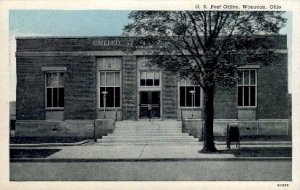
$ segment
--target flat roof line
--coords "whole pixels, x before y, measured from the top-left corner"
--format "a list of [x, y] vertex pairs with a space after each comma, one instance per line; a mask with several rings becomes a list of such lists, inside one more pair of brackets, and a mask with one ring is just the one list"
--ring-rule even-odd
[[[139, 36], [130, 36], [120, 35], [118, 36], [16, 36], [15, 39], [76, 39], [93, 38], [128, 38], [141, 37]], [[253, 36], [260, 37], [287, 37], [287, 35], [285, 34], [279, 34], [277, 35], [255, 35]]]

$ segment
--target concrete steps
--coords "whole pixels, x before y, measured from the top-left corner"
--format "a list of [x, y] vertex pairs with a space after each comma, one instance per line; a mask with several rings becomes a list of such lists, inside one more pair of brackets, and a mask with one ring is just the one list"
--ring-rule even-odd
[[129, 133], [123, 132], [125, 133], [110, 134], [107, 136], [106, 136], [102, 138], [109, 137], [125, 137], [123, 136], [130, 137], [137, 137], [135, 136], [144, 137], [162, 137], [166, 136], [171, 137], [186, 137], [190, 136], [186, 133], [179, 134], [177, 133], [133, 133], [135, 132], [130, 133], [129, 131]]
[[131, 127], [133, 126], [127, 127], [123, 127], [125, 126], [119, 127], [117, 126], [115, 130], [180, 130], [182, 129], [180, 125], [180, 127], [174, 126], [167, 127], [157, 126], [152, 126], [154, 127], [148, 126], [137, 126]]
[[[100, 143], [94, 144], [95, 146], [99, 145], [104, 146], [102, 145], [106, 146], [123, 145], [143, 145], [147, 144], [148, 145], [163, 146], [167, 145], [168, 146], [172, 145], [176, 146], [183, 145], [183, 146], [188, 145], [200, 145], [198, 146], [204, 145], [200, 142], [111, 142], [113, 143], [107, 142], [103, 142], [105, 143]], [[102, 139], [98, 139], [98, 143], [100, 140]]]
[[134, 130], [128, 129], [130, 130], [123, 129], [121, 130], [114, 130], [114, 133], [146, 133], [144, 132], [149, 133], [181, 133], [182, 131], [183, 130], [171, 129], [162, 129], [158, 130], [144, 129], [138, 129]]
[[113, 134], [110, 134], [107, 136], [102, 137], [102, 139], [98, 139], [99, 143], [107, 145], [120, 144], [163, 144], [161, 145], [167, 144], [178, 145], [195, 144], [199, 143], [198, 139], [190, 136], [186, 133], [182, 133], [181, 121], [169, 120], [171, 121], [165, 120], [167, 121], [120, 121], [116, 123], [116, 127]]
[[101, 141], [104, 142], [136, 142], [141, 143], [146, 142], [144, 143], [153, 142], [198, 142], [197, 139], [191, 138], [169, 138], [163, 137], [165, 138], [117, 138], [119, 139], [113, 138], [102, 138]]
[[183, 137], [179, 136], [173, 137], [175, 136], [154, 136], [146, 137], [134, 136], [136, 137], [130, 136], [117, 137], [115, 136], [107, 136], [102, 138], [104, 140], [157, 140], [161, 141], [161, 139], [170, 140], [196, 140], [193, 138], [188, 138], [185, 136]]

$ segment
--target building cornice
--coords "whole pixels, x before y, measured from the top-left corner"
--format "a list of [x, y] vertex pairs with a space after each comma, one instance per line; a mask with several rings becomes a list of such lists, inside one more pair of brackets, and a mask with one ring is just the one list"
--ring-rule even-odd
[[[47, 57], [51, 57], [70, 56], [93, 56], [97, 57], [97, 56], [101, 57], [102, 56], [123, 56], [130, 55], [139, 56], [143, 56], [148, 54], [148, 50], [138, 50], [131, 53], [129, 53], [122, 51], [65, 51], [45, 52], [16, 52], [16, 57], [40, 57], [38, 56]], [[285, 49], [280, 49], [273, 51], [278, 54], [287, 54], [289, 50]]]

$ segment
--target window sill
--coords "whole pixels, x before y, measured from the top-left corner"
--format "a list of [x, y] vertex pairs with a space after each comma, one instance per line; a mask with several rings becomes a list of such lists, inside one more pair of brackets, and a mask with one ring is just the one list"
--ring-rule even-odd
[[140, 88], [155, 87], [161, 87], [161, 85], [139, 85]]
[[244, 107], [238, 106], [237, 109], [242, 110], [256, 110], [257, 108], [257, 106], [246, 106]]
[[[116, 110], [120, 111], [123, 109], [120, 107], [107, 107], [105, 110], [108, 111], [115, 111]], [[98, 111], [104, 111], [104, 109], [105, 108], [98, 108]]]
[[186, 110], [193, 110], [191, 109], [196, 110], [200, 110], [203, 108], [201, 107], [179, 107], [179, 109]]
[[66, 70], [66, 67], [43, 67], [40, 69], [44, 72], [66, 72], [67, 68]]
[[64, 108], [47, 108], [44, 110], [49, 111], [64, 111]]

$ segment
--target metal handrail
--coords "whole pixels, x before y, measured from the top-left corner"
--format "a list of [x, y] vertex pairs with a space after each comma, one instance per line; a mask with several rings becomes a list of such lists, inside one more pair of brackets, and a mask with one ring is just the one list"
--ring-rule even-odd
[[117, 111], [119, 110], [115, 109], [114, 115], [113, 119], [114, 117], [114, 121], [117, 121]]
[[184, 121], [183, 114], [182, 108], [181, 110], [180, 108], [181, 120]]

